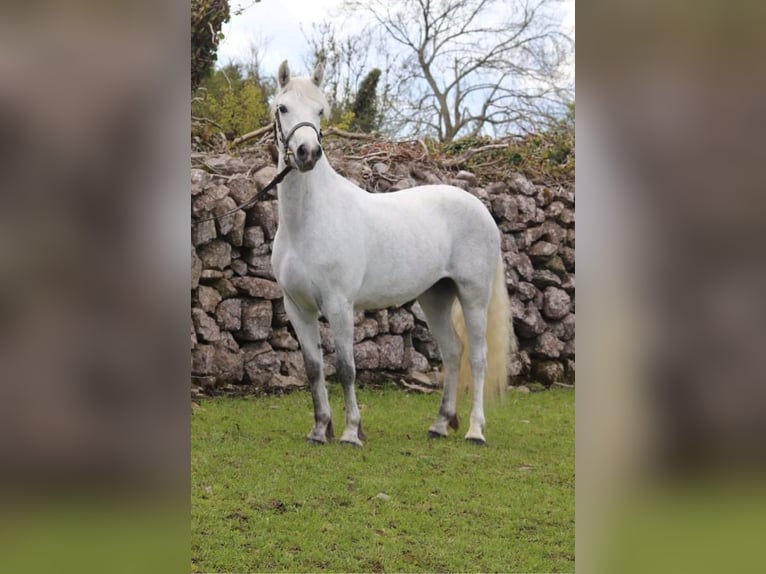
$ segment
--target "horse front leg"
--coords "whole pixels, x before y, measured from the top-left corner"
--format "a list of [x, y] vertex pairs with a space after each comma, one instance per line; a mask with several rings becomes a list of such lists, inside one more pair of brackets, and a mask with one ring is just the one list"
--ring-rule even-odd
[[340, 443], [360, 447], [366, 438], [362, 429], [361, 417], [358, 406], [355, 391], [355, 367], [353, 351], [353, 309], [351, 305], [343, 305], [339, 304], [328, 309], [325, 313], [328, 319], [334, 337], [336, 352], [336, 373], [344, 391], [346, 419], [345, 429], [340, 439]]
[[307, 377], [311, 388], [314, 411], [314, 426], [307, 436], [308, 443], [317, 444], [325, 444], [327, 440], [333, 438], [333, 431], [330, 406], [324, 378], [323, 369], [321, 341], [318, 322], [318, 312], [309, 312], [302, 309], [293, 303], [287, 295], [285, 295], [285, 309], [290, 321], [293, 326], [301, 346]]

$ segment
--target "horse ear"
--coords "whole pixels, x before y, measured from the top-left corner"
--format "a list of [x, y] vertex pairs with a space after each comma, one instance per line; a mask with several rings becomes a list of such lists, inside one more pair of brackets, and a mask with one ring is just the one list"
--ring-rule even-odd
[[312, 81], [316, 86], [321, 87], [323, 79], [324, 73], [323, 65], [320, 61], [316, 65], [312, 74]]
[[288, 62], [286, 59], [281, 64], [278, 71], [278, 79], [279, 87], [284, 88], [290, 80], [290, 72]]

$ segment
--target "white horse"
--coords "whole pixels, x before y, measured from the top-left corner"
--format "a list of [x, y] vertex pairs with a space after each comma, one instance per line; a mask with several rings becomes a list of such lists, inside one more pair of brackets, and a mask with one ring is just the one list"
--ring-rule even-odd
[[[466, 439], [484, 445], [484, 388], [505, 390], [507, 383], [507, 363], [513, 338], [503, 264], [500, 255], [500, 234], [490, 214], [478, 199], [456, 187], [444, 185], [423, 186], [384, 194], [370, 194], [335, 172], [321, 150], [320, 119], [330, 111], [320, 87], [324, 73], [319, 65], [310, 78], [291, 77], [286, 60], [278, 71], [279, 90], [273, 103], [280, 171], [290, 164], [293, 168], [278, 187], [279, 219], [271, 260], [275, 276], [283, 291], [286, 311], [301, 344], [314, 405], [314, 426], [307, 438], [311, 443], [324, 443], [333, 436], [331, 414], [324, 377], [318, 318], [321, 312], [328, 320], [336, 343], [337, 376], [344, 389], [346, 420], [341, 442], [361, 447], [364, 435], [354, 387], [355, 371], [353, 347], [354, 311], [381, 308], [418, 299], [443, 359], [444, 390], [439, 413], [429, 430], [430, 438], [447, 436], [449, 427], [457, 429], [456, 404], [458, 379], [473, 379], [473, 404]], [[461, 358], [466, 337], [469, 353], [461, 370]], [[459, 303], [453, 327], [452, 307], [457, 298]], [[463, 342], [455, 330], [463, 326], [460, 307], [464, 318]]]

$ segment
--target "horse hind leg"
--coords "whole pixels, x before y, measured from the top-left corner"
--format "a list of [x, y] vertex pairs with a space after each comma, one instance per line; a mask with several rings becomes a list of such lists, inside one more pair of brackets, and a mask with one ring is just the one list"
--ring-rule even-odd
[[300, 343], [304, 359], [305, 368], [311, 389], [314, 411], [314, 425], [307, 437], [307, 441], [312, 444], [325, 444], [327, 440], [333, 438], [333, 431], [330, 407], [323, 372], [321, 342], [318, 321], [318, 313], [310, 313], [306, 312], [294, 304], [289, 297], [285, 296], [285, 309], [292, 324]]
[[444, 380], [444, 387], [442, 399], [436, 420], [429, 429], [428, 434], [429, 438], [447, 437], [449, 428], [458, 429], [458, 422], [456, 410], [457, 388], [462, 345], [452, 323], [451, 311], [456, 295], [455, 283], [450, 280], [442, 280], [418, 297], [418, 301], [425, 314], [431, 332], [438, 345], [442, 357]]
[[466, 440], [479, 444], [485, 444], [486, 440], [483, 433], [485, 425], [484, 406], [484, 382], [487, 369], [487, 345], [486, 341], [487, 319], [489, 300], [489, 293], [485, 293], [486, 290], [477, 286], [475, 289], [465, 288], [460, 289], [459, 297], [464, 317], [468, 347], [468, 355], [473, 384], [473, 400], [469, 428], [465, 436]]

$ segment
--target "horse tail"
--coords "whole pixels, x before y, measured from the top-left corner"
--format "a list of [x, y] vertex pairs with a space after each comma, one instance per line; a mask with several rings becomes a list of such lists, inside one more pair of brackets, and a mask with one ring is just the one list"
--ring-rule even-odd
[[[508, 375], [510, 356], [517, 351], [517, 342], [512, 327], [510, 302], [505, 281], [505, 271], [502, 258], [498, 258], [498, 262], [492, 285], [492, 290], [488, 309], [486, 337], [487, 351], [487, 365], [485, 377], [484, 396], [488, 403], [496, 402], [504, 395], [508, 385]], [[469, 350], [461, 306], [456, 303], [453, 323], [462, 344], [462, 352], [458, 387], [461, 394], [472, 387], [472, 377], [469, 360]]]

